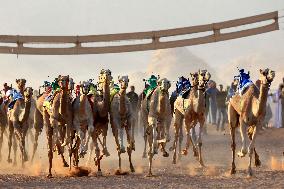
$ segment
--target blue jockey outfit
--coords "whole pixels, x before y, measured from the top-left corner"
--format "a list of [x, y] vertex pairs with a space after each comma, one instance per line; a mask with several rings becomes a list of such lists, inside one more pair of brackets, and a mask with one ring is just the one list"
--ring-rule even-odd
[[186, 98], [189, 93], [191, 88], [191, 84], [189, 80], [182, 76], [183, 77], [179, 77], [178, 80], [178, 82], [176, 84], [176, 91], [178, 95], [179, 96], [183, 96], [181, 97]]
[[12, 100], [9, 104], [8, 107], [9, 110], [13, 109], [15, 102], [19, 99], [24, 99], [23, 95], [15, 89], [11, 89], [10, 92], [9, 96], [13, 99]]
[[240, 94], [242, 95], [245, 90], [246, 89], [254, 83], [250, 80], [250, 76], [248, 71], [248, 73], [245, 73], [244, 69], [240, 69], [242, 70], [239, 70], [239, 77], [238, 75], [239, 81], [239, 85], [238, 89]]

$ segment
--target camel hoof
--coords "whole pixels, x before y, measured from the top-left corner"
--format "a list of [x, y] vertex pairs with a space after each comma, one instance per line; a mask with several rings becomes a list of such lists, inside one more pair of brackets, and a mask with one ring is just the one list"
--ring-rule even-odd
[[256, 167], [260, 167], [261, 166], [261, 162], [258, 158], [256, 161], [255, 159], [255, 165]]
[[106, 157], [110, 156], [110, 154], [106, 148], [104, 150], [103, 148], [103, 153]]
[[238, 157], [242, 157], [241, 158], [246, 156], [247, 153], [246, 152], [242, 150], [243, 151], [240, 151], [237, 153]]
[[120, 153], [125, 153], [126, 151], [124, 146], [123, 145], [120, 149]]
[[194, 157], [198, 157], [198, 153], [197, 150], [194, 150], [193, 153], [194, 153]]
[[230, 172], [231, 175], [236, 174], [236, 170], [232, 168]]
[[203, 161], [201, 159], [200, 164], [200, 165], [202, 168], [206, 167]]
[[148, 177], [153, 177], [153, 176], [152, 172], [150, 172], [145, 176]]
[[174, 149], [174, 147], [170, 147], [169, 150], [169, 151], [173, 151]]
[[12, 159], [8, 159], [7, 161], [8, 163], [12, 163]]
[[50, 172], [47, 176], [47, 178], [53, 178], [52, 174]]
[[252, 169], [250, 167], [248, 170], [248, 177], [252, 177], [253, 175]]
[[169, 157], [169, 153], [165, 151], [164, 153], [163, 151], [163, 157]]
[[96, 175], [99, 176], [103, 176], [101, 171], [98, 171]]
[[147, 156], [146, 152], [143, 152], [142, 158], [147, 158]]
[[67, 162], [63, 162], [63, 167], [69, 167], [69, 164]]
[[171, 163], [176, 164], [176, 159], [173, 159], [173, 162]]
[[182, 150], [181, 154], [186, 156], [188, 153], [188, 151], [186, 150]]
[[132, 166], [130, 166], [130, 169], [133, 174], [135, 171], [134, 167]]

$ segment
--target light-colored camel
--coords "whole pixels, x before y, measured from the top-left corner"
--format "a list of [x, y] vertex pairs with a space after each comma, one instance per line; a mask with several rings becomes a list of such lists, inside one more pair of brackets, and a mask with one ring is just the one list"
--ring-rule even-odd
[[[9, 135], [8, 146], [9, 150], [8, 157], [8, 162], [12, 161], [10, 157], [12, 142], [13, 135], [15, 134], [16, 138], [17, 138], [21, 153], [21, 160], [22, 166], [24, 166], [24, 162], [28, 160], [28, 158], [25, 147], [25, 140], [27, 131], [29, 127], [28, 123], [28, 119], [30, 111], [32, 94], [33, 90], [29, 87], [25, 88], [26, 80], [24, 79], [16, 79], [17, 87], [23, 98], [20, 98], [16, 100], [12, 109], [8, 111], [8, 117]], [[16, 142], [15, 139], [14, 142]]]
[[174, 148], [173, 163], [176, 164], [176, 151], [177, 141], [179, 134], [180, 126], [181, 128], [184, 120], [186, 133], [187, 138], [186, 147], [183, 151], [184, 155], [188, 154], [188, 149], [191, 143], [192, 144], [195, 157], [197, 156], [196, 145], [192, 139], [190, 135], [190, 130], [196, 126], [198, 121], [200, 126], [199, 128], [198, 139], [197, 138], [198, 146], [198, 157], [200, 165], [204, 166], [201, 150], [202, 144], [202, 134], [203, 128], [205, 121], [205, 87], [211, 76], [207, 70], [199, 70], [198, 73], [191, 74], [193, 86], [187, 99], [183, 99], [180, 97], [176, 100], [175, 105], [175, 120], [174, 124], [175, 130], [175, 137]]
[[[184, 115], [190, 105], [190, 97], [192, 98], [196, 92], [198, 88], [198, 72], [194, 72], [196, 73], [190, 74], [191, 80], [191, 90], [187, 97], [184, 99], [183, 97], [179, 96], [172, 102], [173, 104], [173, 108], [172, 112], [175, 114], [174, 118], [174, 122], [175, 136], [172, 147], [170, 147], [170, 151], [174, 151], [173, 160], [174, 165], [176, 163], [177, 143], [178, 142], [179, 143], [178, 148], [178, 158], [181, 159], [182, 151], [183, 131]], [[197, 156], [196, 149], [193, 147], [195, 154]]]
[[255, 142], [258, 131], [261, 125], [260, 122], [264, 120], [266, 107], [268, 93], [270, 85], [273, 80], [275, 76], [275, 72], [269, 69], [260, 70], [260, 77], [259, 79], [261, 82], [259, 90], [254, 84], [250, 86], [246, 89], [242, 95], [238, 93], [231, 98], [228, 105], [228, 115], [231, 137], [232, 159], [232, 163], [231, 174], [236, 174], [235, 157], [235, 150], [236, 146], [235, 141], [235, 130], [240, 124], [240, 129], [242, 141], [242, 146], [241, 151], [237, 153], [240, 157], [244, 157], [248, 152], [249, 154], [248, 175], [251, 176], [252, 174], [251, 162], [253, 153], [255, 153], [255, 162], [256, 166], [260, 165], [259, 157], [255, 150]]
[[[95, 149], [95, 164], [98, 168], [97, 176], [98, 175], [102, 175], [101, 166], [100, 162], [104, 155], [109, 156], [110, 155], [107, 149], [106, 142], [107, 133], [108, 129], [110, 105], [110, 82], [112, 79], [111, 72], [110, 70], [106, 70], [102, 69], [99, 75], [98, 88], [99, 95], [95, 95], [93, 101], [94, 126], [94, 130], [92, 134], [92, 137]], [[99, 143], [101, 144], [103, 149], [102, 153], [102, 155], [99, 147]], [[100, 136], [101, 134], [103, 138], [103, 141], [101, 141]]]
[[[128, 86], [129, 81], [128, 76], [120, 76], [119, 75], [118, 80], [120, 84], [120, 90], [113, 98], [110, 109], [110, 121], [117, 148], [119, 160], [119, 167], [117, 171], [116, 170], [116, 174], [121, 174], [121, 153], [125, 152], [123, 144], [123, 130], [125, 129], [128, 144], [127, 151], [129, 158], [130, 168], [131, 172], [135, 172], [132, 162], [131, 156], [132, 152], [133, 149], [134, 151], [134, 137], [131, 133], [132, 125], [131, 126], [132, 122], [133, 111], [131, 107], [130, 101], [126, 95], [126, 90]], [[120, 138], [120, 143], [119, 141]]]
[[165, 149], [167, 140], [169, 137], [169, 129], [171, 121], [172, 116], [171, 115], [171, 109], [169, 99], [169, 95], [168, 91], [171, 86], [170, 81], [165, 78], [159, 79], [157, 88], [155, 89], [148, 102], [146, 98], [144, 100], [144, 109], [146, 106], [146, 110], [143, 111], [147, 113], [147, 102], [149, 107], [148, 116], [147, 122], [148, 122], [146, 131], [149, 150], [148, 148], [149, 169], [148, 176], [152, 176], [152, 168], [153, 156], [158, 153], [158, 149], [161, 145], [161, 150], [165, 158], [169, 156]]
[[5, 103], [4, 104], [4, 100], [1, 96], [0, 98], [1, 102], [0, 103], [0, 162], [2, 159], [2, 146], [4, 137], [4, 133], [6, 129], [8, 124], [7, 115], [7, 107]]
[[61, 155], [63, 162], [65, 168], [69, 166], [64, 157], [63, 152], [64, 148], [60, 145], [64, 142], [65, 135], [67, 130], [67, 137], [71, 137], [72, 127], [72, 109], [68, 85], [69, 83], [69, 76], [58, 76], [58, 83], [60, 87], [59, 91], [55, 92], [53, 99], [51, 103], [51, 109], [43, 107], [43, 102], [45, 101], [45, 97], [49, 94], [44, 94], [37, 99], [37, 105], [36, 103], [37, 108], [35, 112], [35, 128], [40, 128], [43, 122], [46, 127], [46, 132], [48, 144], [49, 169], [48, 178], [52, 177], [51, 171], [52, 167], [53, 151], [55, 145], [59, 155]]
[[87, 131], [89, 132], [88, 133], [92, 133], [94, 130], [94, 123], [92, 105], [90, 101], [89, 100], [88, 94], [90, 89], [90, 83], [87, 81], [83, 81], [80, 85], [80, 93], [76, 98], [73, 103], [73, 124], [75, 129], [78, 134], [80, 139], [80, 143], [79, 156], [82, 157], [87, 153], [88, 142], [87, 140]]

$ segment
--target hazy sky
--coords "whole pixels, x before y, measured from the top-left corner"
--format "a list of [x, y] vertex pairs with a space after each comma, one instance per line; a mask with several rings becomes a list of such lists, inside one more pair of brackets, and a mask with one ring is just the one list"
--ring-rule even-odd
[[[166, 29], [211, 23], [259, 14], [277, 10], [280, 10], [280, 16], [284, 15], [284, 0], [161, 0], [48, 0], [12, 0], [6, 1], [2, 0], [0, 8], [0, 34], [6, 35], [10, 34], [29, 35], [84, 35], [142, 31]], [[96, 78], [98, 71], [102, 68], [108, 68], [117, 74], [127, 74], [140, 71], [146, 71], [146, 67], [151, 61], [154, 51], [116, 54], [61, 56], [42, 56], [20, 55], [17, 59], [17, 55], [0, 55], [1, 70], [0, 75], [0, 83], [6, 81], [14, 83], [14, 78], [21, 77], [28, 79], [28, 83], [34, 86], [42, 84], [48, 75], [53, 77], [59, 74], [69, 74], [78, 80]], [[261, 35], [223, 42], [187, 47], [193, 53], [204, 60], [222, 74], [222, 70], [236, 61], [246, 60], [251, 57], [258, 56], [263, 61], [273, 64], [284, 64], [284, 19], [280, 19], [280, 26], [281, 30]], [[284, 74], [284, 66], [276, 67]], [[260, 69], [254, 67], [251, 69]]]

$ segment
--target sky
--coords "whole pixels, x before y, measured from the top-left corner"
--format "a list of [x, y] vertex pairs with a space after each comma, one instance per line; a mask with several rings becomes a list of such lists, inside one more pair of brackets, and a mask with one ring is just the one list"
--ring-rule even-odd
[[[0, 35], [86, 35], [131, 32], [147, 31], [206, 24], [255, 15], [278, 10], [280, 16], [284, 15], [284, 0], [278, 0], [162, 0], [79, 0], [11, 0], [7, 1], [1, 0], [0, 11]], [[161, 52], [174, 52], [175, 59], [179, 61], [183, 53], [179, 54], [177, 50], [163, 50], [114, 54], [92, 55], [52, 56], [28, 55], [10, 55], [0, 54], [0, 84], [6, 82], [14, 84], [16, 78], [27, 78], [27, 85], [36, 87], [42, 84], [44, 80], [51, 80], [59, 74], [68, 74], [77, 81], [98, 77], [99, 69], [106, 68], [111, 69], [115, 77], [119, 75], [134, 75], [138, 73], [156, 73], [151, 68], [158, 68], [154, 64], [155, 56]], [[187, 51], [200, 59], [216, 71], [217, 77], [223, 78], [222, 82], [227, 84], [237, 71], [236, 67], [241, 65], [252, 72], [257, 72], [261, 66], [269, 66], [276, 71], [276, 80], [272, 85], [276, 87], [284, 75], [284, 19], [280, 19], [280, 30], [260, 35], [216, 43], [195, 46], [185, 47]], [[184, 63], [180, 64], [176, 61], [168, 62], [177, 66], [176, 72], [183, 69]], [[258, 76], [254, 74], [254, 81]], [[193, 62], [189, 62], [189, 67]]]

